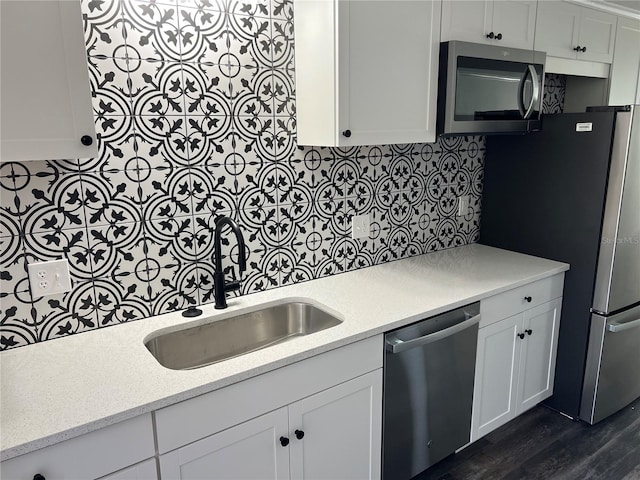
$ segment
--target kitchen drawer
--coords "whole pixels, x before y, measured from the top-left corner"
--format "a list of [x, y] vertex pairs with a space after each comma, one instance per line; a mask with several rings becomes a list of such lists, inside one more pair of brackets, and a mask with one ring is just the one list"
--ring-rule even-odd
[[157, 466], [155, 457], [142, 462], [104, 477], [102, 477], [98, 480], [158, 480]]
[[383, 363], [383, 339], [381, 334], [310, 358], [191, 399], [157, 410], [155, 414], [158, 451], [162, 454], [284, 406], [306, 397], [382, 367]]
[[152, 457], [155, 453], [151, 414], [145, 414], [56, 444], [39, 450], [4, 461], [0, 466], [3, 478], [9, 480], [29, 480], [39, 473], [48, 479], [63, 480], [74, 480], [78, 479], [89, 480], [99, 478]]
[[515, 315], [529, 309], [548, 302], [553, 299], [561, 297], [563, 293], [564, 273], [556, 275], [527, 284], [490, 297], [481, 301], [480, 310], [482, 318], [480, 324], [480, 328], [491, 324], [502, 319]]

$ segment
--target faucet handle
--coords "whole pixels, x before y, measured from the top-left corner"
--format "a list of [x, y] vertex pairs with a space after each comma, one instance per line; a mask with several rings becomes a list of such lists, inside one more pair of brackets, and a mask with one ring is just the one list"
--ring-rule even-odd
[[240, 280], [237, 279], [235, 272], [235, 268], [231, 266], [230, 270], [232, 281], [228, 282], [226, 282], [224, 288], [226, 293], [227, 292], [233, 291], [241, 289], [240, 288]]

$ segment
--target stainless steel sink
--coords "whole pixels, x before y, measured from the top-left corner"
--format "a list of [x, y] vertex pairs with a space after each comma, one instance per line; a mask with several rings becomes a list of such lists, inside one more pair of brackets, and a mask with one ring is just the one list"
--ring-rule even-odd
[[343, 320], [309, 303], [297, 302], [288, 302], [241, 314], [221, 320], [153, 336], [144, 343], [147, 348], [160, 364], [170, 369], [179, 370], [192, 369], [201, 367], [280, 343], [297, 336], [308, 335], [340, 324]]

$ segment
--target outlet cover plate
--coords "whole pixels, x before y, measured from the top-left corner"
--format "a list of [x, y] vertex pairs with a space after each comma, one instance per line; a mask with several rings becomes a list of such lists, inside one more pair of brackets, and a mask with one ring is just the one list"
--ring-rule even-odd
[[71, 282], [68, 261], [66, 258], [61, 260], [47, 261], [28, 264], [28, 274], [33, 298], [63, 293], [71, 290]]
[[467, 214], [469, 209], [469, 196], [467, 195], [463, 195], [458, 197], [458, 209], [457, 216], [463, 216]]
[[370, 233], [370, 223], [369, 214], [363, 215], [356, 215], [352, 217], [352, 237], [353, 239], [369, 237]]

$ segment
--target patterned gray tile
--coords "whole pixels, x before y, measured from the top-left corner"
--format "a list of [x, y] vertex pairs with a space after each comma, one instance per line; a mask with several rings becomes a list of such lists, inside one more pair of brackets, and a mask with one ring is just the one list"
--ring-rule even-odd
[[[129, 69], [131, 65], [126, 60], [119, 58], [107, 58], [89, 57], [88, 62], [88, 70], [92, 95], [92, 103], [96, 125], [101, 126], [106, 119], [123, 116], [128, 116], [132, 115], [131, 94], [129, 83]], [[102, 130], [108, 130], [108, 126], [104, 125]]]
[[178, 11], [176, 2], [165, 4], [158, 2], [151, 2], [131, 0], [122, 0], [124, 28], [128, 53], [131, 57], [149, 60], [172, 60], [179, 61], [181, 52], [181, 37], [178, 22]]
[[94, 281], [97, 320], [99, 328], [149, 317], [151, 313], [149, 304], [144, 298], [147, 282], [138, 278], [134, 272], [117, 271], [108, 278], [101, 278]]
[[190, 115], [186, 117], [187, 152], [190, 166], [198, 166], [216, 164], [220, 162], [220, 160], [233, 152], [232, 137], [233, 135], [231, 118], [228, 116], [212, 116], [214, 115], [200, 116]]
[[[271, 25], [269, 19], [252, 15], [241, 15], [236, 13], [228, 17], [228, 29], [226, 35], [226, 41], [230, 57], [233, 57], [237, 64], [249, 69], [273, 68], [271, 46]], [[235, 6], [232, 4], [231, 9]]]
[[155, 166], [183, 167], [189, 165], [188, 142], [186, 120], [185, 116], [142, 116], [134, 118], [136, 133], [141, 139], [139, 145], [143, 147], [146, 157]]
[[35, 311], [32, 307], [31, 299], [28, 291], [16, 295], [3, 292], [0, 296], [0, 351], [36, 343], [38, 341], [37, 320], [35, 316]]
[[96, 311], [97, 301], [93, 286], [93, 281], [75, 284], [73, 290], [67, 293], [42, 297], [34, 299], [33, 306], [37, 315], [36, 320], [37, 332], [39, 341], [49, 340], [92, 330], [98, 327]]
[[85, 40], [88, 56], [119, 57], [123, 58], [127, 56], [125, 41], [124, 22], [120, 1], [118, 0], [81, 0], [82, 15], [87, 19], [84, 23]]
[[268, 19], [270, 16], [270, 12], [271, 0], [229, 0], [229, 10], [232, 14], [246, 16], [259, 17]]
[[133, 104], [133, 111], [135, 115], [142, 116], [148, 115], [155, 116], [179, 116], [185, 114], [185, 84], [183, 77], [182, 64], [178, 62], [155, 62], [144, 60], [140, 61], [130, 62], [129, 71], [129, 86], [130, 94]]
[[196, 5], [192, 3], [183, 2], [178, 5], [178, 16], [180, 52], [182, 62], [208, 62], [212, 61], [218, 63], [223, 55], [228, 52], [225, 40], [226, 27], [228, 22], [226, 14], [222, 11], [217, 10], [208, 5], [201, 5], [196, 8], [189, 8]]
[[29, 289], [28, 277], [26, 268], [27, 260], [24, 251], [24, 242], [22, 236], [11, 236], [7, 237], [0, 237], [0, 293], [4, 294], [21, 292]]

